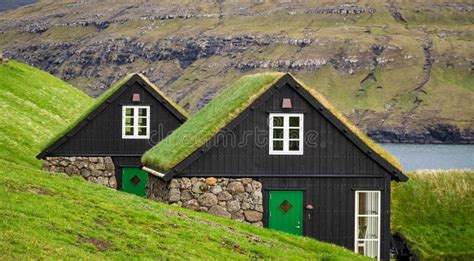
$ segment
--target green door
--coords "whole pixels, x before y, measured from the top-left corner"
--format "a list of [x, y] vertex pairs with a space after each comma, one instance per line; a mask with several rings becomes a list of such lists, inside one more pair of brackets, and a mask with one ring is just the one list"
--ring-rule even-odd
[[139, 168], [122, 168], [122, 191], [137, 195], [141, 197], [145, 197], [146, 195], [146, 190], [147, 180], [148, 174], [144, 171]]
[[269, 228], [297, 235], [302, 235], [303, 233], [302, 223], [303, 209], [303, 191], [279, 191], [275, 190], [269, 192], [269, 219], [268, 226]]

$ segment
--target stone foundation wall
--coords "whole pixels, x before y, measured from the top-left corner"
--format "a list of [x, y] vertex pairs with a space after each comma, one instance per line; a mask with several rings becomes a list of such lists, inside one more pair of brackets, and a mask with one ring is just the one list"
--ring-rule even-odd
[[80, 176], [89, 181], [107, 186], [107, 187], [116, 188], [117, 184], [115, 176], [115, 167], [111, 157], [48, 157], [43, 162], [43, 169], [48, 171], [65, 173], [70, 176]]
[[217, 216], [250, 223], [257, 226], [263, 226], [263, 211], [262, 184], [255, 180], [248, 178], [237, 179], [223, 178], [181, 178], [173, 179], [169, 182], [164, 182], [162, 179], [149, 175], [147, 190], [147, 197], [151, 199], [181, 206], [186, 208], [211, 214]]

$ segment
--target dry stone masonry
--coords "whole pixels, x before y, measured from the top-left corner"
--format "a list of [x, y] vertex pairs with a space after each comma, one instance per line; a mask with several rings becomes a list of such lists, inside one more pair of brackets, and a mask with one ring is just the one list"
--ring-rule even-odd
[[148, 197], [152, 199], [177, 205], [194, 210], [209, 213], [213, 215], [249, 223], [258, 226], [262, 226], [263, 213], [262, 184], [255, 180], [248, 178], [237, 179], [221, 178], [195, 178], [181, 178], [173, 179], [167, 183], [158, 178], [150, 176], [148, 186]]
[[48, 171], [65, 173], [70, 176], [80, 176], [89, 181], [107, 186], [107, 187], [116, 188], [117, 184], [115, 176], [115, 167], [111, 157], [48, 157], [43, 162], [43, 169]]

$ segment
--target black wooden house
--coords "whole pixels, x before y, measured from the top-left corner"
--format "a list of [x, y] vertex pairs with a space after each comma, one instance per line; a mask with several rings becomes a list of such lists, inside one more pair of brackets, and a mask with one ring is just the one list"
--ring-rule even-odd
[[[258, 213], [258, 195], [262, 195], [262, 220], [265, 227], [314, 238], [339, 245], [374, 258], [388, 260], [390, 244], [390, 181], [407, 181], [406, 177], [391, 156], [370, 140], [336, 111], [315, 91], [299, 82], [289, 74], [265, 73], [245, 77], [233, 84], [164, 140], [143, 155], [144, 170], [170, 184], [167, 188], [172, 191], [169, 201], [192, 207], [195, 201], [194, 196], [201, 205], [198, 209], [222, 216], [237, 217], [243, 212], [245, 220], [252, 220]], [[183, 189], [190, 180], [191, 195]], [[236, 203], [230, 204], [232, 197], [224, 198], [227, 194], [234, 195]], [[238, 182], [242, 183], [245, 189], [240, 189]], [[248, 210], [253, 203], [255, 211]], [[210, 194], [217, 194], [216, 199]]]
[[186, 112], [167, 97], [142, 74], [131, 74], [111, 88], [98, 98], [94, 105], [77, 120], [55, 138], [49, 144], [37, 157], [45, 160], [44, 165], [47, 170], [64, 172], [70, 175], [80, 175], [89, 180], [139, 195], [145, 196], [148, 175], [140, 169], [140, 158], [145, 151], [159, 142], [184, 122], [188, 117]]

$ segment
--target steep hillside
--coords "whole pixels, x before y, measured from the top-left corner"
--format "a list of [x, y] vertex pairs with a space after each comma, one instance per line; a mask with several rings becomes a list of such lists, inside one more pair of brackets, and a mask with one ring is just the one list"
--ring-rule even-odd
[[431, 142], [474, 142], [474, 80], [472, 69], [474, 58], [473, 4], [469, 2], [453, 3], [449, 1], [352, 1], [350, 5], [345, 1], [310, 1], [275, 4], [258, 1], [249, 3], [229, 1], [204, 2], [190, 1], [144, 1], [125, 2], [45, 1], [0, 15], [0, 49], [7, 56], [31, 63], [58, 76], [95, 96], [130, 71], [141, 71], [188, 110], [195, 111], [206, 103], [224, 86], [246, 73], [270, 70], [289, 71], [321, 92], [349, 118], [372, 136], [382, 141]]
[[294, 236], [252, 226], [144, 199], [87, 182], [78, 177], [72, 178], [56, 174], [56, 175], [0, 160], [0, 250], [0, 260], [43, 259], [155, 259], [160, 258], [173, 259], [218, 259], [222, 260], [255, 259], [346, 260], [367, 260], [348, 250], [308, 238]]
[[392, 232], [400, 234], [406, 240], [413, 251], [423, 260], [474, 260], [474, 254], [474, 200], [474, 171], [422, 171], [414, 173], [409, 173], [410, 180], [405, 183], [396, 183], [393, 188], [392, 203]]
[[35, 159], [35, 155], [40, 152], [43, 144], [58, 131], [65, 127], [70, 121], [75, 119], [93, 100], [81, 91], [53, 76], [36, 68], [14, 61], [9, 61], [0, 65], [0, 159], [16, 162], [25, 163], [35, 166], [40, 166], [41, 162]]

